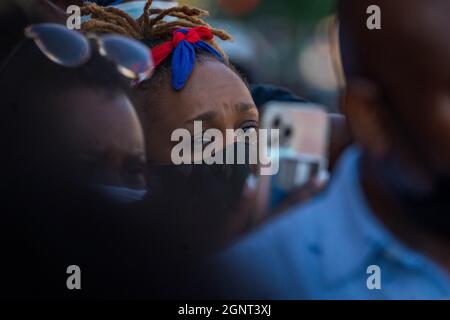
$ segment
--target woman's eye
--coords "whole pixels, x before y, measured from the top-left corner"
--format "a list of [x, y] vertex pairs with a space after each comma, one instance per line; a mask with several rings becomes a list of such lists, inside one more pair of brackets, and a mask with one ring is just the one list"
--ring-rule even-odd
[[256, 135], [258, 130], [258, 126], [255, 124], [250, 125], [242, 126], [241, 129], [245, 136], [249, 137], [252, 136]]
[[253, 123], [247, 123], [240, 128], [240, 133], [241, 133], [238, 137], [238, 141], [239, 141], [252, 144], [256, 142], [257, 136], [258, 126], [257, 124], [252, 122]]
[[252, 121], [246, 121], [241, 124], [240, 129], [244, 131], [246, 133], [251, 133], [256, 132], [259, 128], [259, 123], [256, 121], [250, 120]]
[[250, 127], [246, 127], [242, 129], [245, 133], [253, 133], [255, 132], [256, 134], [257, 130], [257, 127], [255, 126], [248, 126]]

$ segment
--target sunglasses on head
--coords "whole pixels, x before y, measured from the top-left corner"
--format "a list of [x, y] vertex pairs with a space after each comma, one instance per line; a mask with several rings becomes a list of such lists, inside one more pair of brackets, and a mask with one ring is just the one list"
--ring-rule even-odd
[[[101, 35], [103, 36], [91, 35], [85, 36], [78, 32], [67, 29], [64, 25], [49, 23], [29, 25], [24, 31], [26, 38], [33, 40], [41, 52], [51, 61], [59, 65], [72, 68], [80, 67], [88, 62], [92, 56], [94, 47], [100, 55], [116, 64], [118, 71], [124, 76], [139, 82], [149, 79], [153, 70], [153, 60], [148, 48], [136, 40], [117, 35]], [[0, 70], [3, 70], [7, 63], [15, 54], [20, 49], [21, 44], [13, 52], [10, 57]]]

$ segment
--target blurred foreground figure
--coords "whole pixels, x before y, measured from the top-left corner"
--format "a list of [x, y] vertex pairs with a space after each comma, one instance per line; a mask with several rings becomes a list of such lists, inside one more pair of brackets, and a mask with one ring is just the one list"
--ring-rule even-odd
[[[219, 260], [228, 272], [222, 278], [227, 296], [246, 298], [328, 299], [444, 299], [450, 297], [450, 95], [448, 88], [450, 73], [450, 23], [448, 17], [450, 3], [444, 0], [418, 1], [376, 1], [348, 0], [339, 2], [342, 52], [347, 81], [344, 109], [355, 143], [341, 158], [329, 187], [320, 197], [265, 227], [222, 255]], [[366, 28], [367, 6], [378, 4], [382, 11], [382, 29], [372, 31]]]
[[[87, 47], [82, 47], [84, 36], [54, 24], [34, 25], [24, 33], [24, 29], [31, 21], [25, 13], [19, 10], [24, 17], [0, 32], [19, 30], [14, 41], [8, 42], [1, 58], [0, 79], [1, 106], [0, 113], [0, 190], [2, 195], [0, 203], [1, 220], [0, 229], [2, 289], [0, 299], [40, 299], [149, 298], [169, 295], [164, 288], [181, 294], [175, 283], [182, 283], [171, 274], [179, 265], [186, 271], [188, 266], [181, 256], [166, 250], [167, 235], [146, 205], [139, 202], [143, 196], [145, 155], [143, 133], [137, 116], [127, 95], [129, 84], [118, 72], [114, 64], [92, 50], [92, 55], [83, 55], [87, 59], [78, 60], [77, 52], [87, 52]], [[81, 272], [77, 289], [67, 285], [76, 283], [69, 279], [73, 265], [80, 267]], [[132, 52], [131, 47], [126, 47], [128, 54]], [[178, 264], [174, 263], [171, 257], [176, 257]], [[146, 58], [148, 50], [144, 48]], [[181, 277], [182, 272], [175, 272]]]

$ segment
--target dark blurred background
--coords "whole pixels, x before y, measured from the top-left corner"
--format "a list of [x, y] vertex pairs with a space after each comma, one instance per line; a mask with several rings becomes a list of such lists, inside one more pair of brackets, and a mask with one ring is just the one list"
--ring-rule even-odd
[[334, 16], [335, 0], [185, 0], [179, 0], [179, 4], [186, 4], [198, 6], [209, 10], [211, 14], [209, 21], [213, 26], [225, 28], [235, 39], [235, 43], [221, 43], [233, 61], [248, 77], [251, 83], [267, 83], [284, 86], [296, 93], [314, 102], [323, 104], [331, 111], [335, 111], [337, 107], [337, 91], [339, 82], [336, 70], [338, 58], [336, 45]]

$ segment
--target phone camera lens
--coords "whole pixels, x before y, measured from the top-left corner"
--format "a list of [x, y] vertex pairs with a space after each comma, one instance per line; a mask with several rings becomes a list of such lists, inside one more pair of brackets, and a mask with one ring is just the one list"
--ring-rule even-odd
[[284, 134], [285, 137], [288, 138], [292, 136], [292, 129], [293, 128], [289, 127], [285, 129]]
[[280, 117], [276, 117], [273, 122], [272, 128], [273, 127], [274, 128], [279, 128], [281, 123], [281, 121]]

